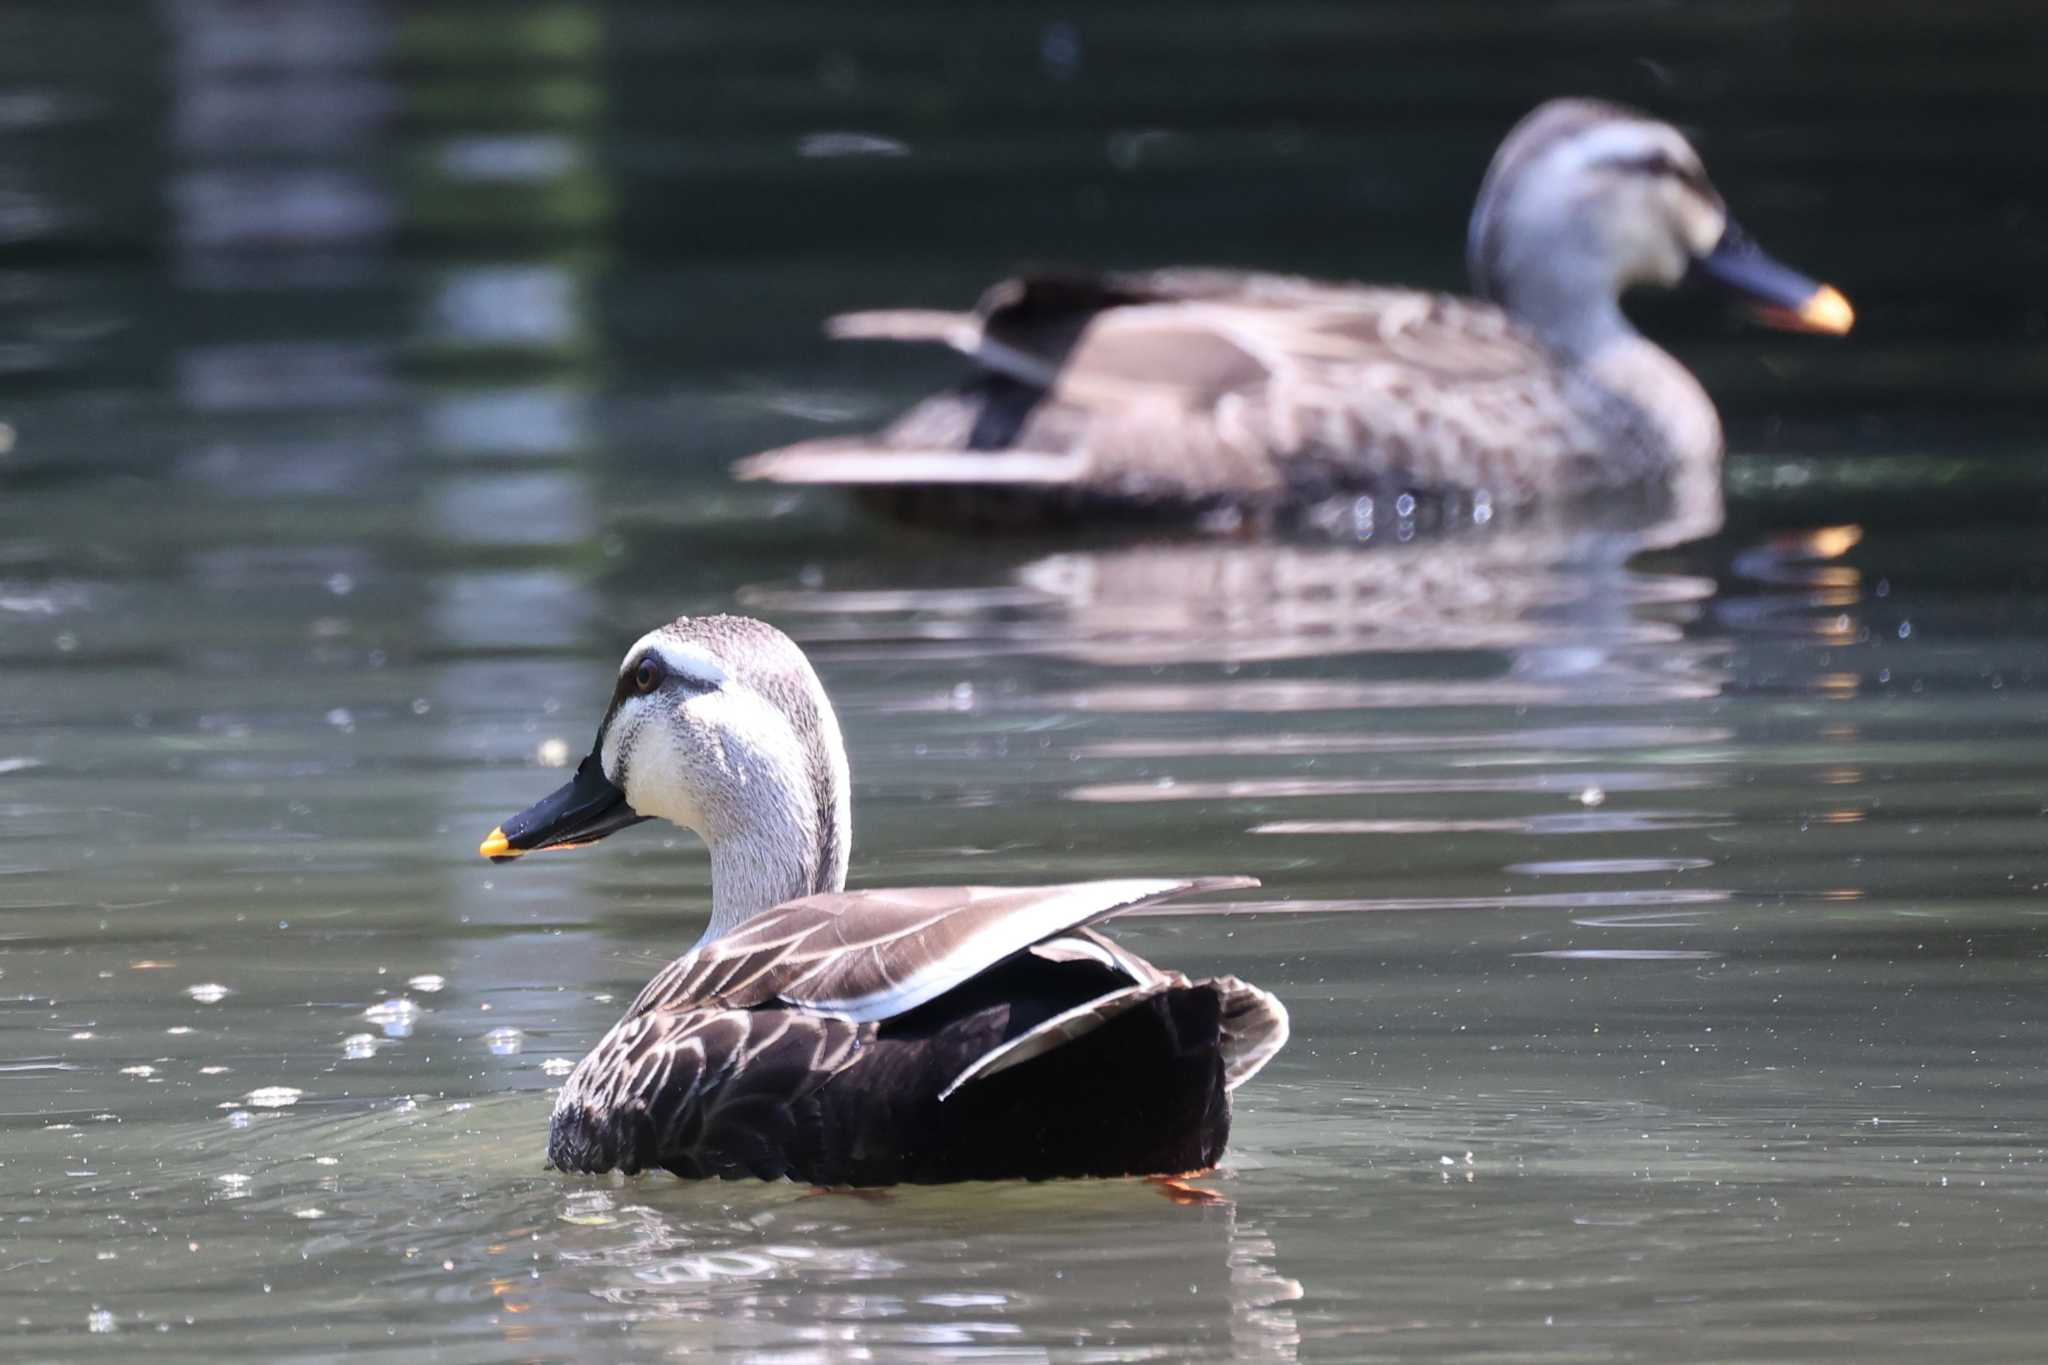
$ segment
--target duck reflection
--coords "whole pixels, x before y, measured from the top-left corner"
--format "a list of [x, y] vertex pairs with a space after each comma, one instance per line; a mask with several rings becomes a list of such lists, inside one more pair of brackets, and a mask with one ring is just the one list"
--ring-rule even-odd
[[907, 1189], [871, 1196], [660, 1184], [570, 1193], [560, 1214], [563, 1221], [589, 1229], [580, 1247], [564, 1243], [562, 1269], [594, 1297], [631, 1314], [639, 1332], [669, 1333], [697, 1348], [885, 1359], [920, 1353], [1099, 1351], [1121, 1358], [1295, 1360], [1302, 1338], [1293, 1307], [1304, 1288], [1277, 1268], [1278, 1251], [1268, 1230], [1227, 1201], [1177, 1206], [1141, 1182], [1087, 1182]]
[[[1637, 565], [1635, 556], [1681, 544], [1717, 530], [1723, 514], [1718, 490], [1704, 483], [1656, 506], [1612, 510], [1606, 519], [1542, 519], [1511, 525], [1417, 528], [1393, 508], [1367, 514], [1366, 540], [1175, 540], [1066, 549], [1002, 565], [1002, 583], [991, 583], [985, 550], [961, 549], [955, 561], [919, 559], [917, 580], [946, 586], [889, 588], [868, 581], [842, 588], [755, 586], [739, 594], [748, 608], [809, 617], [801, 638], [858, 647], [887, 640], [892, 651], [1036, 653], [1109, 668], [1284, 662], [1351, 655], [1483, 651], [1506, 654], [1506, 669], [1427, 679], [1422, 685], [1503, 700], [1501, 686], [1543, 699], [1569, 681], [1593, 681], [1606, 690], [1634, 681], [1667, 696], [1711, 696], [1719, 689], [1712, 646], [1688, 642], [1685, 627], [1715, 588], [1708, 576]], [[1306, 705], [1342, 704], [1344, 694], [1399, 685], [1382, 670], [1340, 681], [1333, 669], [1296, 682]], [[1249, 699], [1250, 689], [1288, 686], [1265, 674], [1256, 682], [1224, 680], [1146, 682], [1145, 687], [1235, 688]], [[1090, 704], [1115, 705], [1115, 691], [1095, 690]]]

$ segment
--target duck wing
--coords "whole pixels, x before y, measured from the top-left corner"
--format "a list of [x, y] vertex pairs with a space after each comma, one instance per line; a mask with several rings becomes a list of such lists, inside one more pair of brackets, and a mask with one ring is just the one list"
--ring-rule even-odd
[[1052, 939], [1115, 954], [1125, 974], [1150, 966], [1095, 934], [1082, 939], [1069, 932], [1124, 911], [1181, 895], [1256, 886], [1256, 879], [1226, 876], [1178, 879], [1124, 879], [1029, 887], [942, 887], [827, 893], [792, 901], [763, 912], [674, 962], [648, 983], [628, 1011], [628, 1019], [654, 1010], [790, 1008], [863, 1023], [892, 1018], [931, 1000], [1015, 954]]
[[548, 1156], [557, 1169], [593, 1173], [617, 1169], [629, 1174], [660, 1165], [689, 1178], [752, 1176], [770, 1180], [797, 1173], [805, 1156], [819, 1147], [819, 1088], [856, 1059], [874, 1029], [840, 1018], [796, 1012], [712, 1008], [630, 1014], [611, 1029], [566, 1080], [551, 1118]]
[[1551, 481], [1539, 468], [1599, 451], [1601, 443], [1582, 410], [1592, 397], [1541, 342], [1493, 305], [1448, 295], [1225, 270], [1178, 269], [1052, 285], [1035, 278], [1005, 282], [1003, 299], [972, 314], [873, 313], [835, 319], [836, 335], [943, 341], [976, 360], [983, 374], [920, 403], [878, 434], [807, 441], [740, 462], [738, 476], [786, 483], [1052, 485], [1135, 502], [1260, 501], [1287, 493], [1482, 488], [1509, 502]]

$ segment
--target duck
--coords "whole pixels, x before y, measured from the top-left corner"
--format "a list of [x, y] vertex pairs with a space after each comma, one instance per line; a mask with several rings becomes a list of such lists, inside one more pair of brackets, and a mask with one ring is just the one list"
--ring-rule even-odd
[[845, 890], [851, 836], [848, 758], [831, 702], [803, 650], [775, 626], [741, 615], [684, 617], [644, 634], [625, 655], [591, 750], [565, 785], [491, 831], [478, 850], [494, 862], [589, 845], [642, 821], [661, 818], [698, 833], [711, 854], [711, 911], [699, 942], [657, 974], [564, 1082], [551, 1118], [547, 1156], [564, 1173], [665, 1169], [683, 1178], [791, 1179], [826, 1188], [1001, 1179], [1184, 1175], [1215, 1167], [1230, 1135], [1231, 1095], [1286, 1044], [1289, 1015], [1275, 996], [1230, 975], [1197, 979], [1147, 962], [1096, 927], [1114, 915], [1187, 895], [1257, 886], [1244, 876], [1109, 879], [1052, 885]]
[[1215, 268], [1024, 275], [995, 284], [972, 312], [896, 309], [840, 314], [826, 324], [832, 337], [944, 344], [970, 358], [974, 373], [872, 433], [811, 439], [746, 458], [733, 468], [740, 480], [845, 486], [874, 508], [905, 518], [973, 526], [1118, 519], [1212, 519], [1225, 525], [1359, 497], [1425, 497], [1492, 514], [1542, 504], [1587, 503], [1705, 469], [1717, 479], [1724, 440], [1716, 407], [1693, 374], [1631, 325], [1619, 302], [1630, 287], [1672, 288], [1695, 276], [1732, 291], [1768, 326], [1840, 336], [1855, 318], [1844, 295], [1773, 260], [1734, 222], [1691, 143], [1672, 125], [1617, 103], [1567, 97], [1542, 104], [1508, 132], [1481, 183], [1466, 242], [1472, 296]]

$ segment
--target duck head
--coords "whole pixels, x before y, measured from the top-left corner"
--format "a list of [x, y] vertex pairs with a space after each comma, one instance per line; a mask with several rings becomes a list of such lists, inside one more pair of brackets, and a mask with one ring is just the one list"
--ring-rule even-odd
[[1842, 294], [1770, 259], [1735, 225], [1691, 144], [1673, 127], [1626, 107], [1584, 99], [1557, 99], [1543, 105], [1519, 122], [1499, 148], [1482, 184], [1468, 235], [1468, 263], [1476, 294], [1500, 304], [1581, 360], [1618, 335], [1633, 335], [1617, 304], [1621, 293], [1634, 286], [1673, 287], [1694, 273], [1738, 294], [1761, 322], [1795, 330], [1840, 334], [1849, 330], [1854, 314]]
[[569, 782], [489, 833], [478, 851], [499, 863], [543, 850], [581, 847], [646, 819], [662, 818], [700, 834], [713, 854], [713, 933], [786, 899], [843, 887], [850, 839], [847, 761], [837, 722], [822, 686], [801, 650], [779, 630], [748, 617], [680, 618], [641, 637], [626, 654], [591, 751]]

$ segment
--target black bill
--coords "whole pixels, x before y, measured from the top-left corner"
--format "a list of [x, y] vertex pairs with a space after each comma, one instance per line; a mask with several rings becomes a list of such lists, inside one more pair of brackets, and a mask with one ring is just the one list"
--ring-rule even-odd
[[1844, 296], [1833, 287], [1812, 280], [1772, 259], [1731, 220], [1714, 250], [1694, 263], [1694, 272], [1741, 296], [1748, 304], [1750, 313], [1763, 323], [1789, 330], [1840, 335], [1850, 331], [1855, 313]]
[[498, 862], [508, 861], [529, 852], [553, 848], [570, 848], [587, 844], [648, 818], [637, 813], [627, 803], [625, 794], [606, 777], [597, 753], [584, 757], [571, 781], [492, 831], [478, 848], [482, 856]]

